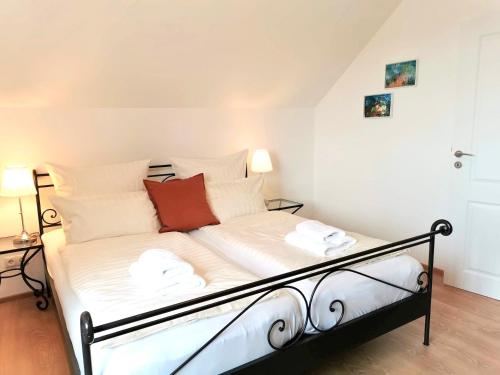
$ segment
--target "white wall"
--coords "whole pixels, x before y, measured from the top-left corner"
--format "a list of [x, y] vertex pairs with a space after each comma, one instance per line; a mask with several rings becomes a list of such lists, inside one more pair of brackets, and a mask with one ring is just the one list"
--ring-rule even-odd
[[[67, 165], [85, 165], [132, 160], [151, 157], [155, 163], [168, 162], [170, 156], [217, 156], [247, 148], [252, 149], [263, 147], [270, 150], [275, 170], [266, 177], [266, 194], [269, 198], [282, 196], [305, 202], [306, 206], [302, 213], [307, 214], [311, 212], [313, 170], [312, 166], [313, 148], [313, 109], [292, 109], [259, 111], [255, 110], [169, 109], [75, 109], [71, 110], [41, 109], [0, 109], [0, 166], [13, 163], [20, 163], [39, 168], [46, 160]], [[0, 236], [13, 235], [20, 231], [17, 200], [0, 198]], [[3, 280], [0, 290], [0, 298], [26, 290], [19, 278]], [[25, 209], [30, 231], [37, 230], [34, 199], [25, 198]], [[33, 272], [40, 276], [40, 266], [35, 266]]]
[[[426, 231], [435, 219], [450, 216], [450, 173], [452, 169], [451, 151], [452, 146], [460, 22], [493, 11], [500, 11], [500, 1], [462, 0], [404, 0], [315, 109], [315, 144], [314, 213], [317, 217], [366, 234], [391, 240], [395, 240]], [[384, 89], [384, 64], [418, 58], [418, 82], [415, 88]], [[393, 117], [388, 119], [363, 119], [363, 95], [393, 91]], [[439, 238], [439, 250], [436, 255], [438, 266], [445, 267], [447, 257], [453, 256], [447, 240]]]

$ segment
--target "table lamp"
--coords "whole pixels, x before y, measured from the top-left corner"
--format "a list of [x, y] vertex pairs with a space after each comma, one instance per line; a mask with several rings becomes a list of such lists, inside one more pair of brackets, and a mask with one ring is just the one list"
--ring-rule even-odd
[[0, 196], [5, 197], [18, 197], [22, 228], [22, 233], [14, 238], [14, 244], [24, 244], [32, 241], [29, 234], [26, 232], [25, 228], [21, 198], [25, 196], [32, 196], [37, 194], [31, 172], [28, 168], [20, 166], [12, 166], [4, 169], [0, 189]]
[[272, 172], [273, 168], [270, 156], [267, 149], [255, 149], [252, 159], [251, 168], [252, 171], [258, 173], [263, 173]]
[[[256, 173], [260, 173], [263, 176], [264, 173], [271, 172], [273, 168], [271, 160], [269, 153], [266, 149], [256, 149], [253, 155], [251, 165], [251, 170]], [[265, 199], [266, 206], [269, 200]]]

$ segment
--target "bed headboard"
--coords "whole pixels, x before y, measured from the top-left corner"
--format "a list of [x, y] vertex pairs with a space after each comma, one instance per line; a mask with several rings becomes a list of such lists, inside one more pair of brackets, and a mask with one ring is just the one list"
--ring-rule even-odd
[[[61, 221], [57, 212], [52, 206], [47, 208], [43, 207], [43, 203], [41, 195], [41, 190], [55, 187], [51, 181], [48, 173], [40, 173], [33, 169], [33, 175], [35, 186], [37, 193], [36, 198], [37, 214], [40, 237], [46, 228], [58, 227], [61, 226]], [[153, 165], [149, 166], [149, 171], [148, 178], [151, 178], [159, 180], [163, 182], [175, 176], [175, 174], [172, 170], [172, 164], [162, 164], [160, 165]]]

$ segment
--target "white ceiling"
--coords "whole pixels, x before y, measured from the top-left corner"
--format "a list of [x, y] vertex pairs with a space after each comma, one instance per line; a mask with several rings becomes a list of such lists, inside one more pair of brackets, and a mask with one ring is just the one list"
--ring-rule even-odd
[[0, 107], [236, 107], [240, 108], [301, 107], [313, 106], [318, 102], [398, 4], [399, 0], [79, 0], [2, 0], [0, 4]]

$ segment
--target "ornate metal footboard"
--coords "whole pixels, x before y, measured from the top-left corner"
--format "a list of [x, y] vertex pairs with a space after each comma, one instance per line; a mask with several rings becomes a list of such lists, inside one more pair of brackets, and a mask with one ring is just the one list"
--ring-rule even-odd
[[[85, 374], [92, 374], [91, 344], [100, 342], [166, 322], [239, 299], [256, 296], [255, 300], [239, 313], [178, 367], [173, 373], [180, 371], [220, 335], [257, 303], [269, 294], [282, 289], [294, 290], [299, 295], [306, 312], [303, 325], [298, 334], [284, 345], [280, 346], [272, 342], [271, 337], [273, 330], [284, 331], [287, 323], [284, 319], [274, 321], [267, 332], [268, 343], [276, 352], [234, 370], [240, 372], [248, 372], [254, 367], [260, 374], [265, 368], [267, 360], [270, 366], [276, 365], [276, 359], [272, 357], [293, 347], [310, 345], [315, 340], [319, 340], [326, 336], [335, 337], [337, 331], [344, 327], [342, 320], [346, 301], [334, 300], [329, 304], [330, 313], [338, 312], [339, 317], [334, 325], [328, 328], [321, 328], [312, 321], [312, 305], [319, 285], [335, 272], [350, 272], [407, 292], [410, 296], [401, 301], [344, 324], [356, 335], [360, 336], [358, 341], [365, 341], [377, 336], [368, 330], [363, 336], [363, 319], [371, 319], [392, 316], [386, 312], [396, 308], [400, 311], [392, 323], [396, 327], [425, 315], [424, 345], [429, 344], [433, 264], [435, 241], [436, 236], [440, 234], [446, 236], [452, 234], [452, 226], [447, 220], [439, 220], [432, 224], [431, 232], [340, 258], [261, 280], [223, 291], [101, 325], [94, 326], [89, 312], [81, 313], [81, 336]], [[348, 267], [422, 244], [429, 244], [428, 270], [419, 274], [415, 284], [419, 285], [419, 290], [411, 290], [360, 272]], [[308, 297], [294, 285], [296, 282], [320, 276], [312, 292]], [[306, 327], [309, 323], [318, 333], [314, 335], [305, 335]], [[288, 358], [286, 362], [289, 369], [297, 369], [295, 362]], [[294, 355], [295, 360], [304, 361], [300, 356]], [[302, 353], [308, 353], [305, 348]]]
[[[304, 315], [301, 327], [296, 335], [283, 345], [273, 342], [273, 333], [284, 332], [289, 323], [284, 319], [277, 319], [270, 324], [267, 335], [268, 345], [274, 350], [267, 355], [228, 371], [230, 373], [303, 373], [316, 363], [317, 358], [327, 355], [336, 350], [367, 341], [414, 320], [425, 316], [424, 345], [429, 345], [432, 287], [435, 240], [438, 235], [449, 236], [452, 232], [452, 226], [447, 220], [438, 220], [432, 224], [430, 232], [344, 257], [318, 264], [176, 304], [111, 322], [94, 326], [90, 312], [81, 313], [80, 326], [84, 373], [92, 375], [92, 363], [91, 348], [93, 344], [108, 340], [237, 300], [254, 297], [250, 303], [174, 370], [173, 374], [179, 372], [256, 304], [270, 294], [280, 290], [293, 291], [303, 306]], [[343, 321], [345, 309], [350, 302], [335, 298], [328, 305], [329, 312], [336, 317], [334, 324], [328, 327], [313, 320], [313, 311], [319, 288], [331, 275], [340, 272], [348, 272], [406, 292], [408, 296], [399, 301], [349, 321]], [[424, 244], [428, 244], [428, 269], [417, 276], [415, 291], [361, 272], [353, 267], [367, 261], [376, 259]], [[40, 231], [42, 235], [45, 229], [62, 225], [56, 211], [51, 208], [42, 210], [40, 194], [36, 195]], [[66, 324], [60, 310], [57, 293], [53, 293], [67, 343], [71, 363], [75, 364], [73, 348], [66, 331]], [[165, 180], [175, 175], [170, 171], [164, 172], [171, 165], [159, 165], [150, 167], [155, 171], [149, 177]], [[40, 183], [40, 179], [47, 178], [48, 174], [34, 172], [35, 184], [38, 194], [42, 188], [54, 187], [51, 183]], [[297, 286], [297, 282], [308, 279], [314, 280], [315, 284], [311, 292], [306, 294]], [[315, 334], [306, 334], [306, 329], [315, 331]], [[79, 372], [77, 363], [74, 371]]]

